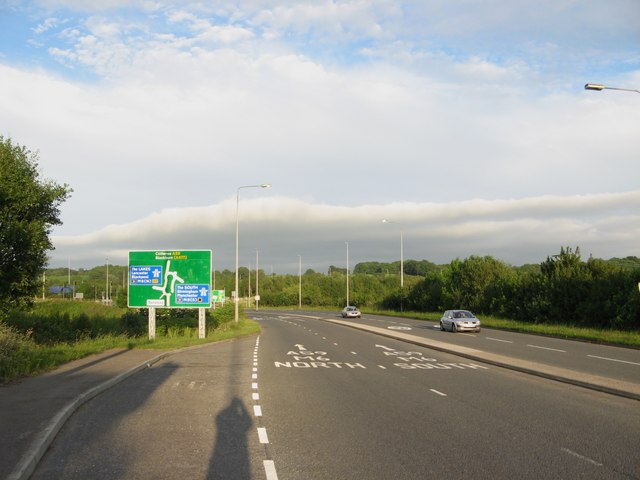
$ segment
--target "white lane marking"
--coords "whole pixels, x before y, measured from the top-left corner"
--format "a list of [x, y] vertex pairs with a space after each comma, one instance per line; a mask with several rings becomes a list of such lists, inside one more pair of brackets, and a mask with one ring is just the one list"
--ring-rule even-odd
[[257, 401], [258, 400], [260, 399], [259, 393], [253, 392], [252, 395], [252, 399]]
[[446, 397], [447, 395], [439, 391], [434, 389], [430, 389], [433, 393], [437, 393], [436, 394], [441, 396]]
[[353, 352], [352, 350], [351, 354], [356, 355], [357, 355], [357, 352]]
[[257, 373], [253, 373], [252, 375], [252, 379], [257, 379], [258, 377]]
[[253, 372], [257, 372], [258, 371], [257, 367], [253, 367], [252, 370]]
[[266, 430], [266, 428], [261, 427], [257, 428], [260, 443], [263, 444], [268, 444], [269, 442]]
[[258, 384], [257, 382], [253, 382], [252, 385], [252, 389], [258, 389]]
[[564, 350], [557, 349], [546, 347], [539, 346], [533, 345], [527, 345], [527, 347], [536, 348], [546, 350], [559, 352], [564, 353], [566, 353], [566, 351]]
[[588, 357], [605, 360], [617, 362], [630, 364], [635, 365], [639, 365], [640, 367], [640, 363], [622, 360], [603, 357], [592, 355], [587, 355]]
[[334, 346], [338, 346], [338, 343], [333, 343]]
[[382, 365], [378, 365], [379, 368], [383, 369], [387, 369], [388, 368]]
[[513, 343], [513, 341], [511, 341], [500, 339], [489, 337], [485, 337], [486, 339], [499, 342], [508, 343]]
[[254, 415], [257, 417], [261, 417], [262, 415], [262, 411], [260, 406], [258, 405], [254, 405]]
[[590, 458], [586, 457], [566, 448], [561, 448], [561, 452], [562, 451], [582, 460], [586, 461], [596, 466], [602, 466], [604, 465]]
[[267, 480], [278, 480], [277, 471], [276, 473], [275, 465], [273, 460], [264, 460], [263, 464], [264, 464], [265, 471], [266, 477]]

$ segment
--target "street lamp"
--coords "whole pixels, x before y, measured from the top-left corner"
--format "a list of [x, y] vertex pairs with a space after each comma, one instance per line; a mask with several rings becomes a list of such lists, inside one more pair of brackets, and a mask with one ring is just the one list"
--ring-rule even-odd
[[302, 303], [302, 272], [301, 255], [298, 255], [299, 259], [299, 283], [298, 288], [299, 292], [299, 309], [301, 309]]
[[395, 222], [390, 221], [386, 219], [382, 219], [382, 223], [390, 224], [394, 224], [400, 226], [400, 275], [401, 297], [401, 313], [403, 310], [403, 294], [404, 280], [403, 257], [403, 233], [402, 226]]
[[105, 297], [106, 303], [108, 306], [109, 302], [109, 260], [107, 256], [106, 261], [106, 271], [105, 292]]
[[270, 188], [272, 184], [259, 184], [257, 185], [251, 185], [241, 186], [237, 188], [236, 205], [236, 238], [235, 245], [236, 249], [235, 254], [235, 295], [234, 302], [235, 306], [234, 311], [234, 318], [236, 323], [239, 322], [239, 308], [238, 304], [239, 300], [239, 287], [238, 264], [239, 230], [239, 198], [240, 190], [244, 188]]
[[403, 232], [402, 228], [398, 223], [390, 221], [386, 219], [382, 219], [382, 223], [399, 225], [401, 227], [400, 234], [400, 269], [401, 283], [401, 287], [402, 289], [404, 285], [403, 264]]
[[589, 84], [585, 84], [584, 89], [586, 90], [590, 90], [601, 91], [606, 89], [626, 91], [640, 93], [640, 89], [633, 89], [614, 87], [608, 86], [601, 84], [593, 84], [587, 83]]
[[349, 295], [349, 243], [345, 241], [346, 247], [346, 306], [350, 306]]

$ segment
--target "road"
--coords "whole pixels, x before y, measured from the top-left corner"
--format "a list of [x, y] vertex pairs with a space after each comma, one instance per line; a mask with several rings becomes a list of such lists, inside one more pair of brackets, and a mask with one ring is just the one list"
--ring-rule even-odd
[[[251, 313], [264, 328], [260, 336], [180, 353], [91, 400], [71, 418], [37, 469], [34, 479], [69, 478], [142, 478], [317, 479], [567, 478], [620, 479], [640, 478], [640, 409], [637, 401], [538, 378], [323, 321], [316, 312], [279, 312], [266, 310]], [[520, 344], [527, 355], [539, 355], [547, 351], [526, 345], [548, 347], [548, 339], [485, 331], [475, 337], [442, 333], [422, 323], [386, 318], [394, 326], [423, 330], [425, 335], [447, 335], [446, 339], [513, 349]], [[574, 352], [562, 342], [564, 352]], [[363, 322], [377, 321], [365, 315]]]
[[[636, 383], [640, 383], [640, 350], [630, 348], [618, 347], [533, 335], [527, 335], [511, 332], [484, 328], [480, 334], [454, 334], [440, 331], [438, 323], [384, 316], [364, 314], [362, 319], [350, 319], [349, 323], [379, 326], [390, 330], [407, 332], [428, 339], [443, 341], [488, 352], [544, 364]], [[305, 311], [300, 314], [328, 319], [340, 319], [339, 315], [324, 311]]]

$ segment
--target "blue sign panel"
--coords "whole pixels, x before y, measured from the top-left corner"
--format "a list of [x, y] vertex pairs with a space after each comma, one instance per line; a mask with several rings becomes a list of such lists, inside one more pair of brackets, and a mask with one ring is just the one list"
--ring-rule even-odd
[[155, 266], [130, 266], [129, 279], [131, 285], [158, 285], [162, 283], [162, 266], [157, 265]]
[[209, 302], [210, 290], [209, 285], [203, 284], [175, 284], [175, 296], [177, 304], [190, 305], [207, 304], [211, 303]]

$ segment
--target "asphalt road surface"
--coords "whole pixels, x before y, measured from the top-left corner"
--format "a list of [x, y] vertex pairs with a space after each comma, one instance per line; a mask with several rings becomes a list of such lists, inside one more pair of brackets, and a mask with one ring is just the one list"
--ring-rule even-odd
[[[179, 353], [119, 384], [86, 404], [68, 421], [34, 474], [35, 479], [70, 478], [185, 478], [294, 480], [303, 479], [514, 479], [640, 479], [640, 402], [518, 373], [324, 321], [309, 313], [261, 311], [252, 313], [264, 329], [260, 336]], [[447, 336], [447, 341], [478, 342], [537, 355], [562, 354], [527, 344], [573, 352], [565, 343], [548, 347], [547, 339], [484, 331], [477, 337], [438, 332], [427, 324], [387, 319], [407, 328]], [[634, 362], [638, 352], [622, 350], [620, 360]]]

